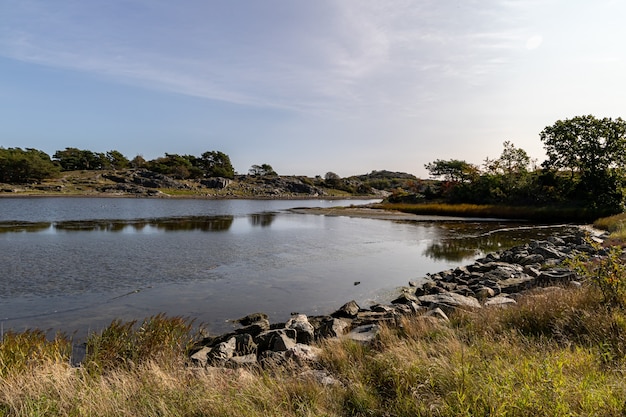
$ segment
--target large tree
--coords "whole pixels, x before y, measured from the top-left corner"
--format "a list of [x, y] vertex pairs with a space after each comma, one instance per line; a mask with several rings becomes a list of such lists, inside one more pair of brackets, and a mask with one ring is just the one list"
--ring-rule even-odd
[[569, 170], [571, 179], [576, 182], [576, 190], [578, 196], [589, 200], [597, 208], [608, 211], [621, 211], [623, 202], [623, 171], [626, 166], [626, 122], [620, 118], [615, 119], [607, 118], [599, 119], [591, 115], [556, 121], [554, 125], [546, 127], [539, 136], [544, 145], [548, 158], [543, 164], [544, 168], [555, 171], [562, 170]]
[[229, 157], [227, 154], [219, 151], [210, 151], [203, 153], [197, 162], [200, 168], [203, 170], [206, 177], [217, 177], [234, 178], [235, 172]]
[[558, 170], [567, 169], [571, 171], [573, 176], [575, 172], [593, 177], [615, 168], [623, 168], [626, 163], [626, 122], [620, 118], [614, 120], [610, 118], [598, 119], [591, 115], [586, 115], [558, 121], [553, 125], [547, 127], [541, 132], [540, 137], [544, 145], [548, 159], [543, 164], [545, 168]]
[[429, 172], [430, 175], [434, 177], [442, 177], [446, 181], [458, 183], [470, 182], [479, 175], [479, 169], [474, 165], [462, 160], [457, 160], [453, 159], [449, 160], [443, 160], [437, 159], [436, 161], [426, 164], [425, 167]]
[[48, 154], [42, 151], [30, 148], [23, 149], [19, 148], [9, 148], [7, 149], [0, 147], [0, 182], [11, 183], [22, 183], [34, 181], [38, 181], [56, 176], [59, 171], [59, 167], [52, 162]]

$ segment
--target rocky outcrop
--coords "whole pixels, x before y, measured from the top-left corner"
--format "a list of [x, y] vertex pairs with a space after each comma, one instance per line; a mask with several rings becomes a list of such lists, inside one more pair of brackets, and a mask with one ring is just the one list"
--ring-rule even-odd
[[328, 316], [307, 317], [303, 314], [295, 314], [286, 323], [270, 325], [268, 316], [261, 313], [252, 314], [236, 321], [243, 327], [228, 334], [206, 338], [197, 344], [190, 357], [191, 361], [198, 366], [222, 366], [229, 367], [252, 366], [273, 366], [296, 362], [301, 367], [316, 360], [319, 350], [311, 346], [316, 341], [331, 338], [347, 338], [362, 343], [369, 343], [376, 339], [382, 325], [394, 326], [399, 324], [401, 318], [408, 316], [430, 321], [448, 321], [448, 315], [455, 310], [475, 310], [485, 308], [503, 308], [515, 304], [519, 293], [532, 288], [575, 284], [579, 278], [576, 273], [560, 266], [563, 261], [582, 253], [598, 256], [606, 255], [605, 250], [596, 248], [588, 243], [588, 237], [584, 231], [574, 227], [562, 236], [542, 241], [535, 241], [503, 251], [489, 254], [469, 265], [428, 275], [423, 279], [411, 282], [409, 287], [403, 288], [390, 305], [376, 304], [367, 309], [360, 306], [353, 299]]

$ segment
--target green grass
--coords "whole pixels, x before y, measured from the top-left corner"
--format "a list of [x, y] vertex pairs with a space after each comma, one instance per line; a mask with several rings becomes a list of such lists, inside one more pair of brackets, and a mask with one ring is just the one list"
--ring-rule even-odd
[[516, 219], [529, 220], [547, 222], [586, 222], [597, 218], [597, 215], [589, 209], [578, 207], [547, 207], [515, 206], [493, 205], [459, 204], [437, 203], [403, 204], [380, 203], [374, 207], [390, 210], [395, 210], [414, 214], [425, 215], [432, 215], [465, 217]]
[[610, 237], [613, 243], [622, 242], [626, 242], [626, 213], [622, 213], [607, 217], [605, 217], [595, 220], [593, 224], [596, 228], [610, 232]]

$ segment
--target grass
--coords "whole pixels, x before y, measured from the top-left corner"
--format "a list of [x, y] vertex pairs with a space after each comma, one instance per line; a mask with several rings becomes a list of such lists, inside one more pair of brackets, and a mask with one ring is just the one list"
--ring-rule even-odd
[[577, 207], [556, 207], [548, 206], [542, 207], [520, 206], [488, 205], [435, 203], [406, 204], [398, 203], [395, 204], [387, 203], [376, 204], [375, 207], [390, 210], [395, 210], [414, 214], [425, 215], [431, 215], [486, 218], [519, 219], [546, 222], [585, 222], [597, 218], [597, 214], [585, 208]]
[[593, 223], [594, 227], [599, 229], [608, 231], [610, 234], [611, 243], [626, 242], [626, 213], [621, 213], [615, 215], [598, 219]]
[[626, 313], [623, 309], [606, 307], [601, 291], [590, 285], [579, 289], [566, 288], [527, 294], [515, 307], [453, 314], [449, 324], [422, 317], [406, 318], [399, 328], [384, 328], [375, 344], [367, 346], [348, 340], [329, 340], [320, 344], [324, 352], [315, 367], [324, 370], [339, 382], [325, 385], [292, 369], [285, 368], [268, 370], [199, 369], [188, 366], [184, 352], [195, 336], [189, 321], [159, 315], [138, 323], [115, 322], [88, 340], [88, 355], [82, 367], [74, 368], [69, 365], [69, 343], [62, 335], [48, 342], [40, 332], [7, 333], [0, 347], [0, 415], [15, 416], [57, 415], [62, 416], [361, 416], [556, 416], [585, 415], [622, 416], [625, 412], [626, 386], [623, 382], [626, 363]]

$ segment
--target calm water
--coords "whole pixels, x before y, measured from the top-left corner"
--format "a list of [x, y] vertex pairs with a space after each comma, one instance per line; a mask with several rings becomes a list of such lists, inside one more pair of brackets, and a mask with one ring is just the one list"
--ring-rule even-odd
[[297, 207], [325, 207], [366, 203], [371, 201], [290, 200], [286, 201], [243, 200], [174, 200], [119, 198], [5, 198], [0, 200], [0, 320], [3, 329], [21, 330], [34, 327], [80, 334], [106, 326], [114, 319], [140, 319], [162, 312], [194, 318], [213, 331], [221, 332], [231, 327], [227, 321], [259, 310], [268, 313], [272, 321], [286, 320], [292, 312], [327, 314], [352, 298], [366, 307], [369, 303], [389, 301], [397, 287], [426, 274], [468, 263], [485, 252], [550, 234], [550, 229], [520, 229], [517, 224], [496, 222], [406, 222], [290, 213], [287, 209]]

